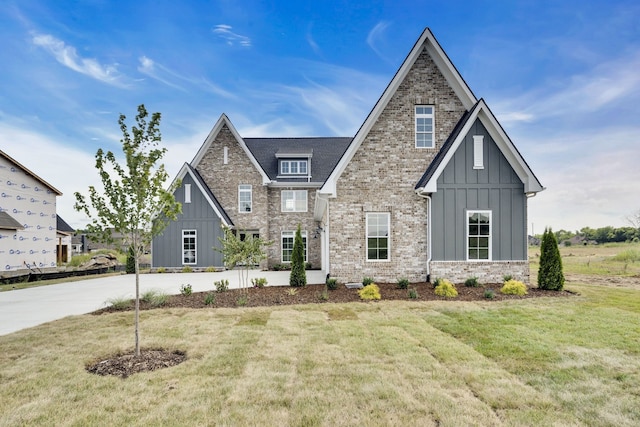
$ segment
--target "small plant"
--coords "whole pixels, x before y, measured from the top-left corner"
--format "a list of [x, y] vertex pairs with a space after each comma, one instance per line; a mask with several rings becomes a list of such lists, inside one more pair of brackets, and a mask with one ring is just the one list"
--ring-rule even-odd
[[162, 274], [166, 272], [166, 271], [165, 267], [159, 267], [156, 271], [157, 273]]
[[364, 277], [362, 281], [363, 286], [365, 287], [369, 285], [374, 283], [374, 282], [373, 278], [369, 277]]
[[242, 295], [238, 297], [237, 301], [237, 305], [240, 306], [246, 306], [248, 302], [248, 298], [247, 295]]
[[287, 290], [288, 295], [293, 296], [297, 295], [298, 291], [299, 290], [295, 288], [291, 288]]
[[205, 296], [204, 301], [205, 305], [212, 305], [215, 303], [216, 297], [215, 293], [211, 292], [210, 292]]
[[435, 278], [433, 282], [432, 281], [432, 285], [434, 289], [438, 287], [443, 279], [439, 278]]
[[449, 281], [445, 279], [439, 279], [438, 284], [435, 289], [435, 293], [436, 295], [448, 298], [454, 298], [458, 296], [458, 293], [454, 285]]
[[207, 268], [206, 266], [205, 272], [212, 273], [212, 272], [216, 272], [216, 268], [212, 266], [208, 266]]
[[503, 277], [503, 283], [507, 282], [514, 279], [514, 277], [510, 274], [505, 274]]
[[406, 278], [399, 278], [397, 282], [397, 287], [400, 289], [407, 289], [409, 285], [409, 280]]
[[186, 265], [181, 269], [182, 273], [189, 273], [193, 272], [193, 270], [191, 266]]
[[162, 306], [166, 304], [168, 298], [167, 294], [161, 291], [155, 289], [151, 289], [143, 293], [140, 298], [142, 302], [143, 301], [154, 307], [158, 307]]
[[409, 288], [408, 295], [409, 299], [416, 299], [418, 298], [418, 294], [415, 288], [411, 288], [410, 290]]
[[228, 280], [224, 279], [219, 281], [214, 281], [214, 286], [216, 290], [216, 292], [223, 292], [227, 291], [229, 287], [229, 283]]
[[493, 299], [495, 298], [495, 294], [493, 290], [494, 289], [486, 289], [483, 294], [483, 297], [486, 299]]
[[254, 287], [260, 288], [263, 288], [267, 283], [267, 279], [263, 277], [261, 278], [253, 278], [252, 277], [251, 282]]
[[381, 295], [378, 286], [374, 283], [371, 283], [358, 290], [359, 297], [363, 300], [381, 300]]
[[124, 297], [115, 297], [107, 300], [106, 303], [109, 304], [110, 308], [114, 309], [115, 310], [122, 311], [130, 309], [132, 305], [132, 300]]
[[336, 290], [338, 286], [338, 283], [336, 278], [331, 278], [331, 277], [326, 279], [326, 285], [329, 290]]
[[479, 285], [478, 278], [474, 276], [475, 277], [471, 277], [465, 280], [464, 285], [466, 287], [478, 287]]
[[522, 296], [527, 294], [527, 287], [523, 282], [515, 280], [510, 280], [505, 283], [501, 289], [501, 293], [509, 295], [515, 295]]
[[182, 284], [180, 288], [180, 292], [182, 295], [187, 297], [191, 295], [192, 293], [192, 286], [189, 284]]
[[329, 297], [328, 296], [328, 291], [326, 287], [318, 296], [318, 299], [321, 301], [328, 301]]

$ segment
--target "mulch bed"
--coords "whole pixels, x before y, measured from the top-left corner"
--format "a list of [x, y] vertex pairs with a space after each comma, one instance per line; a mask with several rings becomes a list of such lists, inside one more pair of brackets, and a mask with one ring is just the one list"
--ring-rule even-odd
[[[242, 306], [249, 307], [280, 306], [315, 303], [367, 303], [360, 299], [357, 289], [349, 289], [342, 285], [335, 290], [326, 290], [325, 285], [309, 285], [301, 288], [279, 287], [249, 288], [245, 290], [235, 289], [222, 292], [195, 292], [188, 296], [180, 294], [168, 296], [166, 303], [159, 307], [140, 300], [140, 310], [147, 310], [157, 308], [181, 308], [202, 309], [229, 308]], [[457, 285], [458, 294], [457, 298], [446, 298], [435, 295], [433, 287], [430, 283], [415, 283], [410, 285], [408, 289], [398, 289], [396, 284], [383, 283], [379, 284], [382, 301], [395, 300], [428, 301], [436, 300], [461, 301], [499, 301], [543, 297], [567, 297], [574, 294], [568, 291], [548, 291], [530, 288], [525, 296], [504, 295], [499, 292], [501, 285], [497, 284], [480, 287], [468, 287]], [[186, 360], [186, 353], [161, 349], [142, 349], [140, 357], [135, 357], [133, 353], [124, 354], [120, 353], [93, 363], [86, 367], [86, 371], [100, 375], [112, 375], [126, 378], [132, 374], [145, 371], [151, 371], [176, 365]], [[91, 313], [97, 315], [119, 311], [110, 306]], [[215, 301], [209, 305], [205, 304], [205, 299], [208, 294], [215, 294]], [[494, 297], [490, 300], [485, 297], [485, 289], [492, 289]], [[417, 297], [413, 299], [409, 298], [409, 289], [416, 289]], [[132, 303], [129, 310], [134, 309]]]

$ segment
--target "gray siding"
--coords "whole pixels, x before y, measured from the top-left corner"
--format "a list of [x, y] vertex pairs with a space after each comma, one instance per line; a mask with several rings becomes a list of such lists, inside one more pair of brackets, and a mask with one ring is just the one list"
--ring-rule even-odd
[[[432, 196], [432, 259], [440, 261], [466, 260], [466, 211], [479, 209], [492, 211], [492, 260], [527, 260], [526, 233], [526, 198], [523, 184], [480, 121], [476, 121], [437, 181], [438, 190]], [[473, 170], [473, 135], [484, 135], [484, 169]]]
[[[222, 255], [213, 249], [214, 245], [219, 248], [220, 244], [218, 238], [223, 235], [221, 221], [200, 191], [191, 176], [187, 173], [182, 182], [182, 186], [175, 191], [174, 196], [182, 205], [182, 214], [178, 216], [177, 220], [170, 222], [162, 234], [153, 240], [152, 249], [152, 267], [182, 267], [182, 230], [196, 230], [197, 264], [191, 267], [205, 267], [212, 266], [223, 267]], [[191, 184], [191, 203], [184, 203], [185, 197], [185, 184]]]

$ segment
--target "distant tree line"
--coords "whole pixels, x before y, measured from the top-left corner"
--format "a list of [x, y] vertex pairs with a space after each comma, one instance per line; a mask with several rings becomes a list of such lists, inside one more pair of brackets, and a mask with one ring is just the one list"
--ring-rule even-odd
[[[575, 232], [569, 231], [562, 229], [554, 232], [557, 240], [560, 244], [567, 242], [577, 236], [585, 243], [595, 242], [599, 244], [614, 242], [640, 242], [640, 228], [630, 227], [617, 227], [608, 226], [595, 229], [590, 227], [585, 227]], [[542, 236], [535, 236], [539, 238]]]

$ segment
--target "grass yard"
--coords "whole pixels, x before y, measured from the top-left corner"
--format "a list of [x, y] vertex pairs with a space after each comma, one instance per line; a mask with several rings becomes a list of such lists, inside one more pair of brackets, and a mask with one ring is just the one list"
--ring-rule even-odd
[[504, 302], [422, 301], [382, 301], [373, 303], [331, 304], [225, 309], [160, 309], [141, 312], [141, 338], [143, 346], [186, 351], [188, 359], [175, 367], [132, 375], [126, 379], [98, 376], [85, 372], [85, 365], [133, 346], [133, 312], [75, 316], [0, 337], [0, 426], [59, 425], [79, 426], [126, 425], [182, 426], [186, 425], [343, 426], [411, 425], [430, 426], [568, 426], [640, 426], [640, 262], [616, 259], [621, 252], [626, 260], [640, 246], [600, 246], [561, 248], [568, 280], [566, 287], [580, 294], [570, 298], [538, 298]]

